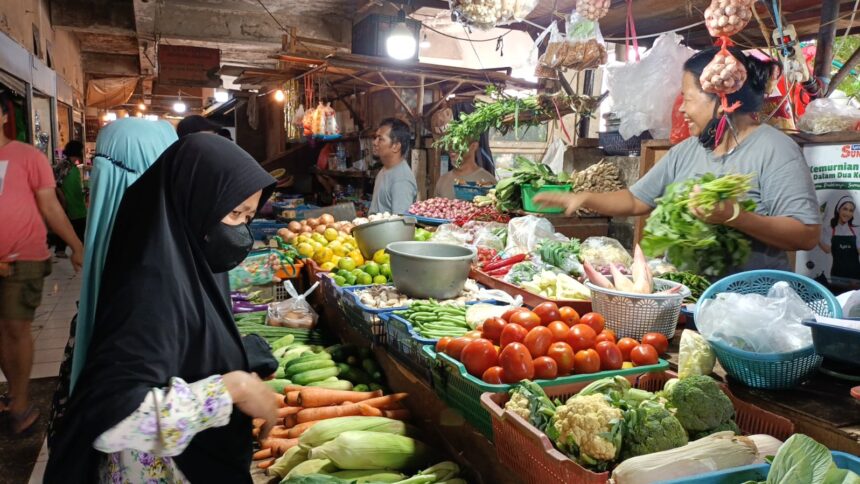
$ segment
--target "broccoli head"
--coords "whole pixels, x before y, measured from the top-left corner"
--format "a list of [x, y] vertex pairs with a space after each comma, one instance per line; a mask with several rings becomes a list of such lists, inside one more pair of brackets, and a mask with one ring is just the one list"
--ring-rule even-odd
[[687, 433], [675, 416], [661, 404], [655, 401], [644, 401], [637, 408], [627, 411], [625, 416], [626, 432], [624, 436], [621, 454], [622, 460], [638, 456], [671, 449], [688, 444]]
[[737, 435], [741, 435], [741, 431], [734, 420], [730, 419], [714, 428], [704, 431], [693, 433], [690, 436], [690, 440], [697, 440], [705, 437], [712, 434], [724, 431], [732, 431]]
[[700, 375], [679, 380], [662, 393], [667, 400], [669, 405], [676, 410], [675, 415], [685, 429], [692, 434], [713, 429], [733, 418], [734, 410], [731, 400], [720, 388], [717, 382], [708, 376]]

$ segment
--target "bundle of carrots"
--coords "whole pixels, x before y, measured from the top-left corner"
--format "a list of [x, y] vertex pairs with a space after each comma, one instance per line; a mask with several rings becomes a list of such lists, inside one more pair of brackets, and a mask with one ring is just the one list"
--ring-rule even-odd
[[[283, 394], [272, 392], [278, 406], [278, 417], [276, 425], [270, 432], [267, 438], [260, 440], [261, 449], [253, 455], [254, 460], [264, 460], [257, 466], [266, 470], [277, 458], [299, 444], [299, 437], [306, 431], [321, 421], [338, 417], [353, 416], [379, 416], [397, 420], [409, 420], [410, 412], [402, 406], [401, 401], [409, 395], [403, 392], [384, 396], [381, 390], [366, 392], [347, 391], [305, 386], [287, 385]], [[257, 439], [266, 420], [254, 419], [254, 435]]]

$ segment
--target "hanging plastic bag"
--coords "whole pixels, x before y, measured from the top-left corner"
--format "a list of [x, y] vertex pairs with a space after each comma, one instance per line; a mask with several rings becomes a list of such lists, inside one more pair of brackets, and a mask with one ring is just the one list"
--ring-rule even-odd
[[766, 296], [755, 294], [721, 293], [714, 299], [709, 299], [699, 303], [696, 320], [697, 329], [709, 341], [719, 341], [738, 349], [759, 353], [784, 353], [809, 348], [812, 344], [811, 329], [801, 324], [804, 319], [812, 319], [816, 316], [811, 310], [786, 282], [778, 282], [771, 288]]
[[284, 301], [270, 304], [267, 317], [267, 324], [274, 326], [279, 326], [304, 329], [311, 329], [315, 326], [318, 319], [318, 315], [307, 301], [306, 298], [310, 294], [320, 285], [318, 281], [307, 291], [303, 294], [299, 295], [295, 288], [290, 281], [284, 281], [284, 286], [291, 298]]
[[316, 108], [309, 108], [304, 114], [302, 118], [302, 124], [303, 132], [304, 136], [309, 137], [313, 136], [313, 121], [315, 117]]
[[679, 93], [674, 102], [672, 113], [672, 119], [670, 139], [671, 144], [675, 145], [683, 141], [691, 136], [689, 129], [689, 126], [683, 114], [680, 110], [681, 106], [683, 103], [683, 95]]
[[798, 124], [798, 128], [803, 131], [814, 134], [821, 134], [844, 131], [860, 131], [860, 110], [845, 103], [830, 99], [816, 99], [808, 105]]
[[542, 36], [535, 43], [535, 53], [544, 36], [548, 36], [548, 41], [547, 48], [540, 57], [538, 63], [539, 68], [545, 69], [544, 74], [549, 74], [542, 76], [540, 71], [535, 71], [536, 77], [556, 77], [555, 69], [560, 67], [560, 62], [566, 48], [565, 38], [560, 32], [556, 21], [553, 21], [547, 29], [541, 34]]
[[679, 351], [678, 374], [680, 379], [692, 376], [703, 375], [708, 375], [712, 373], [716, 362], [716, 355], [707, 340], [699, 334], [693, 331], [685, 329], [682, 333], [680, 343]]
[[336, 113], [334, 109], [331, 105], [331, 103], [327, 103], [325, 107], [324, 114], [324, 134], [328, 136], [335, 135], [340, 133], [337, 122], [336, 117]]
[[550, 145], [542, 158], [541, 163], [548, 166], [556, 174], [562, 173], [564, 168], [564, 158], [567, 146], [558, 136]]
[[653, 47], [642, 56], [641, 61], [623, 64], [619, 63], [607, 66], [608, 85], [613, 101], [613, 110], [621, 120], [619, 131], [624, 139], [639, 135], [649, 129], [655, 139], [665, 139], [669, 137], [672, 125], [673, 104], [681, 87], [684, 63], [694, 51], [680, 44], [683, 38], [674, 32], [661, 35], [655, 41]]
[[580, 16], [577, 12], [573, 12], [566, 19], [565, 49], [564, 54], [560, 61], [560, 67], [576, 70], [582, 70], [599, 67], [607, 62], [608, 56], [603, 38], [597, 22]]

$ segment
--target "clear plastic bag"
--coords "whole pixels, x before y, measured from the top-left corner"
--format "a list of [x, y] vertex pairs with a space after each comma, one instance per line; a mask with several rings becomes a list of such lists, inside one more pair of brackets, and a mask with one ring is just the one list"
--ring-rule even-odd
[[574, 12], [566, 18], [566, 34], [562, 35], [556, 31], [550, 33], [550, 41], [544, 54], [542, 64], [551, 68], [561, 67], [576, 70], [596, 68], [607, 62], [608, 57], [604, 41], [597, 22], [583, 17]]
[[311, 329], [315, 326], [318, 319], [318, 315], [307, 301], [306, 298], [310, 294], [319, 286], [319, 282], [315, 283], [310, 289], [300, 296], [290, 281], [284, 281], [284, 286], [291, 298], [284, 301], [270, 304], [267, 317], [267, 324], [274, 326], [279, 326], [306, 329]]
[[549, 166], [553, 173], [562, 173], [564, 170], [564, 158], [567, 146], [561, 138], [556, 138], [550, 145], [546, 151], [541, 161], [542, 164]]
[[619, 132], [625, 140], [649, 130], [655, 139], [669, 139], [672, 125], [672, 116], [674, 101], [681, 88], [684, 63], [694, 52], [681, 44], [682, 37], [674, 32], [662, 35], [655, 40], [653, 47], [644, 54], [639, 62], [612, 65], [607, 67], [608, 85], [613, 101], [613, 110], [621, 120]]
[[812, 345], [811, 329], [801, 324], [804, 319], [813, 319], [816, 315], [786, 282], [778, 282], [769, 290], [768, 295], [727, 293], [718, 294], [716, 298], [701, 302], [696, 319], [697, 330], [709, 341], [719, 341], [738, 349], [759, 353], [785, 353], [803, 349]]
[[808, 105], [798, 124], [798, 128], [803, 131], [814, 134], [821, 134], [844, 131], [860, 131], [860, 109], [832, 99], [816, 99]]
[[544, 218], [531, 215], [514, 218], [508, 223], [508, 230], [507, 243], [504, 251], [510, 255], [534, 252], [541, 243], [546, 240], [555, 240], [564, 241], [568, 239], [560, 234], [555, 233], [554, 228], [551, 222]]
[[279, 252], [272, 249], [265, 249], [261, 251], [254, 251], [246, 257], [240, 265], [230, 270], [228, 273], [229, 282], [231, 290], [239, 290], [254, 286], [269, 284], [280, 280], [276, 278], [277, 269], [280, 265]]
[[707, 340], [699, 334], [693, 331], [685, 329], [682, 333], [680, 343], [678, 369], [678, 375], [680, 379], [692, 376], [701, 375], [708, 375], [713, 372], [716, 361], [716, 355]]
[[462, 227], [452, 224], [444, 224], [439, 226], [430, 239], [432, 242], [449, 243], [463, 246], [467, 246], [471, 244], [473, 239], [472, 233]]
[[607, 237], [590, 237], [582, 243], [580, 250], [580, 259], [588, 262], [597, 270], [604, 274], [610, 274], [610, 265], [614, 265], [618, 269], [626, 273], [633, 261], [632, 257], [626, 249], [615, 239]]
[[506, 237], [501, 229], [506, 229], [506, 225], [499, 223], [491, 222], [483, 225], [479, 228], [476, 231], [471, 245], [478, 247], [484, 247], [491, 248], [499, 252], [503, 251], [505, 249]]

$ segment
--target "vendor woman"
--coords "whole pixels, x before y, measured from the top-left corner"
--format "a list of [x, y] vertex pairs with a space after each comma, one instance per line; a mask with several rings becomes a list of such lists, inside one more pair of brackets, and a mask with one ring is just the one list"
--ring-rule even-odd
[[456, 167], [440, 177], [436, 184], [435, 191], [435, 196], [450, 199], [455, 199], [454, 188], [455, 183], [467, 184], [471, 182], [481, 185], [493, 185], [497, 182], [494, 175], [479, 166], [476, 161], [477, 153], [479, 149], [479, 143], [473, 140], [469, 145], [468, 151], [461, 158], [459, 153], [455, 152], [449, 152], [450, 161]]
[[756, 204], [755, 212], [742, 211], [736, 200], [728, 200], [720, 204], [708, 218], [697, 212], [697, 217], [709, 223], [729, 226], [749, 236], [753, 243], [753, 253], [743, 267], [732, 268], [731, 272], [759, 269], [791, 270], [786, 251], [811, 250], [818, 242], [821, 228], [816, 196], [808, 167], [798, 146], [787, 136], [771, 126], [760, 123], [757, 115], [763, 103], [771, 72], [769, 64], [747, 56], [737, 49], [731, 49], [733, 55], [743, 63], [749, 75], [741, 90], [728, 96], [729, 105], [739, 101], [742, 106], [729, 116], [730, 123], [724, 136], [716, 143], [717, 126], [723, 114], [719, 98], [702, 90], [698, 79], [719, 49], [713, 48], [695, 54], [685, 63], [682, 85], [683, 102], [681, 110], [689, 126], [692, 137], [674, 147], [642, 178], [629, 189], [609, 193], [541, 194], [534, 200], [545, 205], [564, 207], [569, 215], [581, 207], [609, 216], [644, 216], [651, 212], [669, 184], [699, 177], [709, 172], [719, 176], [732, 173], [755, 175], [749, 196]]

